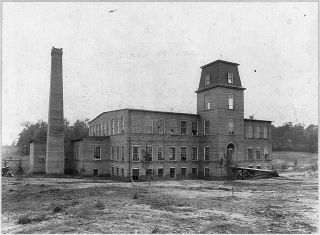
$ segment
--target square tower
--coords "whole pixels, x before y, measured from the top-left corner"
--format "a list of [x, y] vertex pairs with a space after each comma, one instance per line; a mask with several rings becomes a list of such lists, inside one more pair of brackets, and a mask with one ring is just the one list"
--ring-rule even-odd
[[244, 160], [244, 92], [245, 88], [242, 87], [238, 69], [238, 64], [221, 60], [217, 60], [201, 67], [202, 71], [198, 90], [196, 91], [197, 95], [197, 112], [203, 124], [203, 134], [201, 142], [203, 143], [204, 155], [209, 155], [208, 161], [204, 161], [204, 168], [206, 165], [216, 171], [217, 176], [226, 175], [228, 166], [237, 165], [237, 162]]

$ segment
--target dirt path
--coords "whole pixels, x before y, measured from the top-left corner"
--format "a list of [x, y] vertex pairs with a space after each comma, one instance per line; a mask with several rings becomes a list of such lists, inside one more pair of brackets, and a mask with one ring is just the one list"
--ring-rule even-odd
[[[242, 181], [210, 181], [192, 180], [152, 182], [152, 187], [149, 194], [147, 190], [147, 183], [136, 183], [133, 188], [131, 183], [117, 182], [109, 180], [75, 179], [40, 178], [28, 178], [22, 182], [7, 178], [3, 178], [2, 195], [2, 233], [316, 233], [318, 221], [318, 185], [317, 176], [306, 173], [293, 174], [292, 172], [279, 178]], [[134, 199], [135, 192], [137, 192], [138, 198]]]

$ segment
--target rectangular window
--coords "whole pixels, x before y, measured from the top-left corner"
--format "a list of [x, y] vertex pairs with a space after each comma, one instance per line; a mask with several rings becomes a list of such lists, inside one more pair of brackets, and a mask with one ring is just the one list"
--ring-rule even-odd
[[159, 119], [158, 124], [158, 133], [160, 134], [164, 134], [165, 132], [165, 120], [163, 119]]
[[125, 155], [124, 151], [125, 153], [124, 146], [121, 146], [121, 157], [122, 161], [126, 160], [124, 159]]
[[246, 134], [247, 138], [252, 138], [253, 136], [253, 129], [252, 125], [248, 125], [247, 128], [247, 133]]
[[255, 134], [255, 138], [260, 138], [260, 134], [261, 130], [260, 132], [260, 126], [256, 126], [255, 129], [256, 130]]
[[248, 168], [253, 168], [253, 165], [249, 165]]
[[108, 124], [109, 123], [105, 122], [105, 135], [108, 135]]
[[152, 161], [153, 157], [153, 147], [151, 146], [146, 146], [146, 155], [147, 159], [145, 160], [149, 161]]
[[208, 75], [205, 75], [205, 86], [209, 85], [210, 83], [210, 74], [206, 74]]
[[209, 148], [210, 147], [206, 146], [204, 148], [204, 161], [209, 161]]
[[198, 122], [192, 122], [192, 135], [196, 136], [197, 134], [198, 136]]
[[198, 147], [192, 147], [192, 161], [198, 161]]
[[228, 82], [229, 84], [233, 84], [233, 73], [228, 73]]
[[158, 176], [159, 178], [163, 178], [164, 174], [164, 169], [162, 168], [158, 168]]
[[234, 109], [234, 95], [233, 94], [229, 94], [228, 97], [228, 109]]
[[257, 160], [261, 159], [260, 152], [260, 147], [257, 147], [256, 150], [256, 159], [259, 159]]
[[195, 177], [198, 175], [198, 168], [192, 168], [192, 176]]
[[253, 149], [254, 148], [250, 147], [248, 149], [248, 160], [252, 160], [253, 158]]
[[204, 176], [208, 177], [209, 175], [209, 169], [210, 168], [206, 167], [204, 169]]
[[119, 177], [119, 168], [120, 167], [116, 166], [116, 176]]
[[120, 121], [121, 120], [117, 119], [117, 134], [120, 134]]
[[111, 123], [111, 134], [114, 135], [114, 120], [112, 120]]
[[170, 178], [174, 179], [175, 177], [175, 168], [170, 168]]
[[152, 134], [153, 132], [153, 119], [149, 117], [147, 117], [146, 120], [146, 133]]
[[164, 157], [163, 148], [164, 147], [160, 146], [158, 148], [158, 161], [162, 161], [165, 160]]
[[124, 133], [124, 129], [125, 125], [124, 123], [124, 119], [125, 118], [121, 117], [122, 129], [122, 133]]
[[177, 120], [173, 119], [169, 119], [168, 122], [169, 120], [169, 130], [170, 134], [177, 134]]
[[176, 147], [170, 147], [169, 150], [169, 158], [171, 161], [175, 161], [176, 159]]
[[101, 159], [101, 147], [100, 146], [98, 147], [94, 147], [93, 156], [94, 154], [94, 159]]
[[261, 165], [257, 165], [257, 169], [261, 169]]
[[180, 152], [181, 157], [181, 161], [186, 161], [187, 159], [187, 147], [181, 147]]
[[141, 118], [136, 116], [137, 117], [133, 117], [132, 120], [132, 124], [131, 122], [132, 128], [132, 132], [135, 133], [140, 133], [141, 131]]
[[205, 110], [210, 110], [211, 106], [209, 99], [209, 95], [204, 95], [204, 98]]
[[186, 135], [187, 133], [187, 121], [180, 121], [181, 128], [181, 132], [180, 132], [182, 135]]
[[210, 133], [210, 121], [209, 120], [205, 120], [204, 123], [204, 135], [209, 135]]
[[111, 153], [111, 159], [114, 160], [115, 160], [115, 148], [113, 145], [111, 148], [112, 152]]
[[132, 156], [132, 161], [135, 162], [140, 161], [139, 152], [139, 146], [138, 145], [134, 145], [133, 147]]
[[121, 178], [124, 178], [124, 170], [125, 169], [121, 168]]
[[136, 169], [132, 169], [132, 179], [135, 180], [139, 180], [139, 169], [135, 168]]
[[119, 146], [115, 147], [117, 148], [117, 152], [116, 159], [118, 162], [120, 158], [120, 147]]
[[182, 169], [181, 167], [181, 176], [182, 178], [186, 178], [187, 176], [187, 168], [183, 167]]
[[94, 176], [98, 176], [98, 169], [93, 169], [93, 174]]
[[264, 156], [265, 160], [269, 160], [269, 158], [268, 147], [264, 147]]
[[228, 124], [228, 130], [230, 135], [233, 135], [234, 133], [234, 119], [229, 119]]
[[111, 135], [111, 122], [110, 121], [106, 122], [108, 123], [108, 135]]
[[114, 167], [112, 165], [112, 169], [111, 167], [112, 171], [111, 175], [114, 176]]
[[264, 136], [263, 136], [266, 140], [268, 137], [268, 128], [266, 125], [264, 128]]

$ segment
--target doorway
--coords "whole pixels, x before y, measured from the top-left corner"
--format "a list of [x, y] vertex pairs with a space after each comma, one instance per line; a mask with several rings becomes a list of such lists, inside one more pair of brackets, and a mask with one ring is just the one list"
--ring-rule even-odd
[[227, 149], [226, 162], [227, 166], [229, 166], [233, 163], [235, 162], [235, 150], [236, 148], [234, 143], [230, 143], [227, 145]]

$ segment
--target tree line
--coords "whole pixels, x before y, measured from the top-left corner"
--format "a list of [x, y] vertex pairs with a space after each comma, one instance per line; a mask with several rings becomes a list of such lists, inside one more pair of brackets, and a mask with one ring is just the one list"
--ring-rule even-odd
[[314, 153], [318, 152], [318, 126], [311, 124], [305, 128], [304, 124], [299, 123], [294, 125], [292, 122], [287, 122], [280, 126], [276, 127], [272, 125], [272, 147], [273, 151], [287, 151], [306, 152], [310, 152]]
[[[318, 126], [312, 124], [305, 128], [305, 126], [301, 123], [293, 125], [293, 122], [287, 122], [280, 126], [276, 127], [272, 125], [272, 143], [273, 151], [289, 151], [312, 152], [318, 152]], [[25, 154], [29, 154], [29, 145], [30, 141], [34, 141], [38, 143], [46, 143], [47, 135], [47, 124], [44, 120], [39, 120], [34, 123], [28, 122], [22, 123], [23, 129], [19, 134], [17, 144], [21, 153]], [[66, 118], [64, 121], [64, 135], [65, 141], [69, 141], [73, 139], [81, 138], [89, 136], [89, 125], [88, 123], [89, 119], [75, 121], [71, 126], [70, 123]]]

